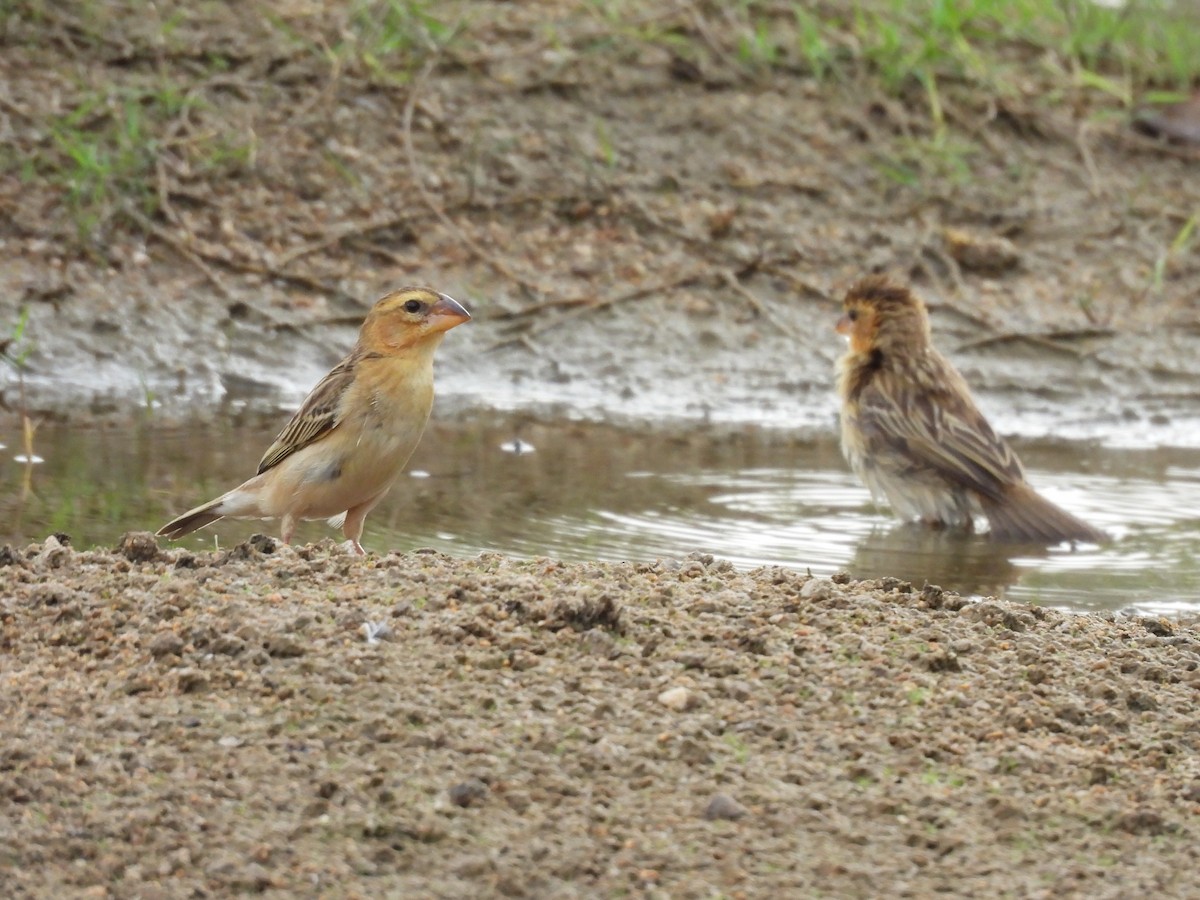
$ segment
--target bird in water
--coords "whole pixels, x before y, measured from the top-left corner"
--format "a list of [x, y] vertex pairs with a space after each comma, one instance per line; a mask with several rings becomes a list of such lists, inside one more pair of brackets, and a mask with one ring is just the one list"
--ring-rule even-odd
[[972, 529], [975, 515], [985, 515], [995, 540], [1050, 544], [1066, 541], [1100, 542], [1107, 535], [1043, 498], [1027, 482], [1022, 464], [1007, 442], [994, 431], [977, 407], [962, 376], [932, 344], [929, 321], [924, 303], [907, 287], [880, 275], [864, 278], [849, 289], [836, 330], [849, 338], [849, 349], [839, 362], [838, 390], [841, 402], [841, 435], [843, 454], [878, 502], [886, 500], [898, 517], [935, 526]]

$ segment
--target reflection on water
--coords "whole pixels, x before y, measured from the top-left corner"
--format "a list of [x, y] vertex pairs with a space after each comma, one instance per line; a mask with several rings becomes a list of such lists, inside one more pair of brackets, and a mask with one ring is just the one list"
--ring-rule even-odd
[[[484, 550], [576, 560], [648, 560], [700, 550], [731, 560], [741, 568], [777, 564], [829, 575], [842, 569], [857, 577], [894, 576], [920, 585], [926, 581], [971, 595], [993, 595], [1077, 610], [1130, 609], [1158, 613], [1200, 611], [1200, 450], [1147, 451], [1041, 446], [1021, 447], [1034, 484], [1052, 499], [1115, 536], [1112, 545], [1079, 549], [1001, 546], [979, 537], [897, 525], [874, 508], [865, 490], [846, 469], [833, 440], [803, 444], [780, 432], [751, 430], [713, 435], [700, 426], [685, 434], [644, 434], [579, 423], [525, 424], [518, 429], [508, 420], [432, 425], [404, 478], [368, 520], [363, 543], [370, 549], [432, 547], [461, 556]], [[77, 546], [111, 545], [126, 530], [153, 530], [173, 516], [239, 482], [253, 471], [278, 422], [269, 427], [77, 430], [44, 424], [35, 437], [43, 465], [21, 466], [12, 459], [21, 442], [15, 431], [0, 432], [0, 540], [20, 546], [55, 531], [70, 534]], [[278, 525], [230, 522], [188, 537], [183, 546], [227, 545]], [[300, 542], [335, 534], [322, 523], [307, 523], [296, 537]]]

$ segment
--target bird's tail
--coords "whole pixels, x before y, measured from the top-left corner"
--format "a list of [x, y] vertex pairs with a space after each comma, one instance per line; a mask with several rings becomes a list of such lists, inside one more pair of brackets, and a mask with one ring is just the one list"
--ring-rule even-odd
[[223, 498], [218, 498], [195, 508], [176, 518], [159, 529], [155, 534], [165, 537], [170, 540], [176, 540], [222, 518], [223, 514], [215, 511], [221, 504]]
[[193, 509], [170, 521], [155, 533], [170, 540], [176, 540], [210, 524], [226, 516], [257, 516], [262, 515], [257, 508], [256, 496], [254, 492], [243, 490], [244, 485]]
[[1042, 497], [1027, 484], [1022, 483], [1010, 486], [1000, 501], [981, 498], [983, 510], [989, 522], [992, 538], [998, 541], [1054, 544], [1066, 541], [1101, 542], [1108, 539], [1105, 533], [1091, 526]]

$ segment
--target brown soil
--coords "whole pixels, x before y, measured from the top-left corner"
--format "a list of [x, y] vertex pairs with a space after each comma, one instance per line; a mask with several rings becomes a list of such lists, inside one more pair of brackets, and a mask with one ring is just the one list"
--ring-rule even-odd
[[[366, 302], [399, 282], [426, 281], [469, 302], [478, 320], [446, 341], [438, 364], [443, 407], [556, 405], [596, 415], [679, 416], [829, 427], [833, 302], [851, 278], [884, 268], [912, 278], [932, 302], [939, 339], [1001, 408], [1113, 430], [1163, 428], [1198, 411], [1200, 260], [1191, 248], [1169, 249], [1200, 202], [1194, 151], [1136, 135], [1112, 108], [1037, 58], [1003, 96], [952, 79], [941, 86], [947, 131], [934, 129], [921, 90], [885, 95], [864, 71], [821, 82], [795, 67], [744, 64], [711, 3], [639, 7], [638, 26], [687, 41], [645, 41], [605, 21], [595, 5], [551, 2], [439, 4], [446, 18], [470, 10], [462, 35], [397, 79], [339, 53], [355, 30], [348, 4], [121, 4], [19, 3], [0, 29], [0, 130], [11, 148], [0, 171], [0, 323], [29, 306], [27, 398], [42, 413], [128, 412], [142, 403], [184, 417], [219, 400], [300, 395], [345, 348]], [[161, 551], [137, 534], [113, 554], [44, 544], [0, 554], [3, 698], [0, 753], [0, 892], [7, 896], [201, 896], [264, 890], [284, 895], [529, 896], [1195, 896], [1200, 778], [1195, 711], [1200, 680], [1200, 634], [1192, 624], [1065, 615], [998, 602], [977, 604], [887, 581], [840, 585], [777, 569], [740, 573], [706, 557], [629, 566], [453, 559], [426, 553], [348, 558], [327, 544], [293, 551], [259, 539], [218, 557]], [[129, 125], [129, 100], [158, 126], [135, 182], [152, 195], [99, 197], [83, 217], [70, 195], [64, 140]], [[17, 385], [4, 367], [3, 402], [17, 406]], [[367, 622], [389, 625], [386, 640], [367, 642]], [[183, 84], [181, 107], [161, 98]]]
[[777, 568], [738, 573], [727, 563], [701, 556], [637, 565], [571, 565], [487, 555], [465, 562], [430, 552], [354, 558], [327, 543], [294, 551], [258, 537], [221, 555], [159, 550], [149, 534], [130, 534], [115, 551], [75, 552], [53, 540], [6, 555], [0, 573], [0, 658], [7, 699], [0, 735], [4, 896], [197, 896], [271, 890], [281, 896], [900, 896], [1195, 897], [1200, 743], [1194, 714], [1200, 682], [1200, 631], [1192, 624], [1069, 615], [1002, 602], [966, 603], [955, 595], [890, 580], [843, 584]]

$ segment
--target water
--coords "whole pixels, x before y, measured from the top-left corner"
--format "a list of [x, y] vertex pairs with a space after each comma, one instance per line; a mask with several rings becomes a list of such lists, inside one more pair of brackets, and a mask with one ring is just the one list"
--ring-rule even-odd
[[[632, 432], [599, 425], [516, 423], [520, 418], [432, 424], [405, 477], [368, 520], [363, 543], [372, 550], [430, 547], [463, 557], [488, 549], [523, 557], [548, 556], [570, 560], [650, 560], [701, 551], [731, 560], [741, 568], [778, 564], [825, 575], [844, 570], [857, 577], [897, 576], [918, 586], [927, 581], [971, 595], [993, 595], [1071, 610], [1121, 610], [1160, 614], [1200, 611], [1200, 450], [1119, 450], [1067, 445], [1023, 444], [1019, 448], [1034, 484], [1055, 501], [1115, 536], [1111, 545], [1078, 549], [1002, 547], [980, 538], [899, 526], [874, 508], [866, 491], [845, 467], [833, 438], [804, 443], [776, 430], [708, 431], [703, 425], [676, 434]], [[75, 429], [46, 423], [36, 432], [34, 450], [45, 462], [28, 466], [13, 459], [24, 451], [19, 431], [0, 432], [0, 541], [20, 546], [54, 532], [67, 532], [77, 547], [110, 546], [127, 530], [153, 530], [183, 510], [221, 492], [251, 474], [279, 424], [268, 427]], [[230, 522], [196, 533], [181, 543], [197, 549], [231, 545], [260, 530], [276, 533], [273, 523]], [[299, 542], [336, 534], [322, 523], [308, 523], [296, 535]], [[514, 453], [509, 445], [518, 435], [534, 452]]]

